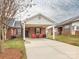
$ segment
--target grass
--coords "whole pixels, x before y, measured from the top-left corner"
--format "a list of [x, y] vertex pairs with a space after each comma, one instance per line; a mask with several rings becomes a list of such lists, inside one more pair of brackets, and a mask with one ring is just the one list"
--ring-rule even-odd
[[22, 38], [14, 38], [16, 39], [12, 39], [5, 41], [4, 45], [6, 49], [7, 48], [13, 48], [20, 49], [21, 50], [23, 54], [23, 58], [21, 59], [25, 59], [26, 57], [25, 52], [24, 41], [23, 42]]
[[[69, 35], [60, 35], [56, 36], [56, 39], [55, 40], [59, 41], [73, 45], [78, 46], [79, 46], [79, 36]], [[52, 35], [51, 35], [47, 37], [50, 39], [53, 39]]]

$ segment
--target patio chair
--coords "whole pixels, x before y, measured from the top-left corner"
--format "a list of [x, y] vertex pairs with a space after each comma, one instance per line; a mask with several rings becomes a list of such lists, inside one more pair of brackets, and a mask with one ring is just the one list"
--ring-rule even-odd
[[46, 34], [43, 34], [44, 39], [46, 36]]
[[36, 38], [36, 35], [34, 34], [32, 34], [32, 38]]
[[40, 33], [39, 38], [43, 38], [43, 36], [45, 35], [41, 34]]
[[39, 38], [39, 35], [36, 35], [37, 38]]

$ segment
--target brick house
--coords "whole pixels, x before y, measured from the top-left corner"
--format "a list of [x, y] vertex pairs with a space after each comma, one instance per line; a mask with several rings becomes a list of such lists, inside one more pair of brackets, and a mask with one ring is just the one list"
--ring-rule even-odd
[[[36, 13], [38, 14], [33, 15], [28, 18], [24, 19], [26, 20], [20, 21], [12, 20], [8, 22], [9, 29], [8, 27], [7, 32], [7, 38], [11, 38], [23, 36], [24, 40], [26, 38], [34, 38], [32, 37], [37, 38], [45, 38], [47, 34], [47, 32], [50, 32], [46, 29], [50, 26], [52, 26], [53, 30], [54, 28], [54, 24], [56, 23], [52, 20], [54, 19], [52, 19], [48, 16], [45, 16], [47, 15], [40, 13]], [[43, 36], [43, 37], [40, 36], [44, 35]], [[54, 35], [54, 32], [53, 33]]]
[[70, 35], [79, 35], [79, 16], [75, 17], [74, 17], [67, 20], [58, 24], [56, 27], [58, 28], [58, 32], [59, 34]]

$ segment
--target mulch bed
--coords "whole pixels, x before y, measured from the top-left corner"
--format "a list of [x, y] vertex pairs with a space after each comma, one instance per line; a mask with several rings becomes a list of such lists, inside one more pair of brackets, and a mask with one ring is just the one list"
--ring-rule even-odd
[[5, 49], [5, 52], [0, 54], [0, 59], [21, 59], [22, 58], [22, 54], [20, 50], [19, 49], [15, 49], [9, 48], [10, 49]]

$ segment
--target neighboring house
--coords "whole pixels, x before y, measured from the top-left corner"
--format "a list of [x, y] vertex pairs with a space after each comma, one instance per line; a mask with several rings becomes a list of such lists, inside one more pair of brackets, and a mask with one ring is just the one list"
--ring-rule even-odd
[[59, 23], [56, 27], [58, 28], [58, 32], [59, 34], [70, 35], [79, 35], [79, 16], [75, 17], [74, 17], [63, 22]]
[[[55, 24], [54, 20], [50, 18], [51, 17], [44, 15], [46, 14], [38, 13], [34, 15], [29, 17], [30, 18], [26, 18], [26, 19], [22, 21], [18, 21], [12, 20], [8, 22], [8, 25], [9, 27], [7, 31], [7, 38], [9, 38], [18, 37], [23, 35], [24, 39], [25, 37], [30, 38], [35, 37], [34, 35], [38, 36], [35, 38], [38, 38], [40, 36], [41, 38], [41, 35], [45, 35], [42, 37], [46, 37], [47, 32], [47, 28], [50, 26], [56, 25]], [[52, 28], [53, 28], [53, 27], [52, 26]]]
[[6, 37], [9, 38], [15, 37], [18, 36], [22, 36], [21, 31], [22, 33], [21, 28], [21, 21], [15, 21], [14, 17], [13, 19], [10, 19], [7, 23], [8, 29], [7, 27]]

